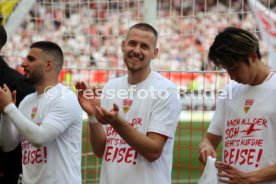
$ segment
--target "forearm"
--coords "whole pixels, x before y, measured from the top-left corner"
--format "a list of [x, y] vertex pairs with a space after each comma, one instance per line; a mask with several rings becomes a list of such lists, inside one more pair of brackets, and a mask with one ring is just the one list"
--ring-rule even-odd
[[201, 162], [201, 163], [205, 164], [207, 161], [208, 156], [212, 156], [213, 158], [217, 158], [216, 149], [219, 144], [221, 140], [221, 137], [213, 134], [207, 133], [207, 136], [205, 136], [199, 146], [199, 159]]
[[102, 124], [93, 122], [94, 123], [89, 123], [90, 131], [90, 141], [93, 152], [96, 156], [102, 158], [105, 150], [105, 145], [106, 137], [103, 128]]
[[1, 114], [0, 135], [1, 145], [2, 150], [5, 151], [11, 151], [16, 148], [16, 147], [20, 142], [20, 135], [19, 133], [14, 126], [10, 121], [7, 116], [6, 116], [3, 114]]
[[214, 140], [213, 137], [214, 136], [210, 136], [209, 134], [203, 138], [202, 141], [199, 146], [200, 150], [204, 149], [203, 150], [207, 149], [205, 150], [215, 151], [219, 143], [218, 141], [220, 140], [220, 138], [216, 138], [219, 140]]
[[164, 142], [159, 142], [161, 141], [150, 136], [148, 136], [138, 131], [127, 123], [125, 120], [120, 117], [115, 121], [115, 122], [111, 124], [113, 127], [122, 138], [135, 150], [150, 162], [154, 161], [159, 158], [162, 152], [163, 148]]
[[251, 172], [248, 173], [248, 177], [252, 182], [253, 183], [258, 183], [270, 181], [276, 181], [276, 164], [269, 166], [265, 168], [264, 168]]
[[7, 116], [11, 121], [21, 135], [27, 139], [32, 145], [36, 147], [40, 147], [55, 139], [59, 134], [59, 131], [54, 127], [50, 125], [43, 123], [39, 126], [35, 124], [31, 121], [26, 118], [16, 107], [14, 104], [10, 104], [5, 108], [5, 112]]
[[203, 141], [207, 141], [212, 145], [214, 149], [218, 149], [217, 148], [220, 143], [222, 139], [221, 136], [219, 136], [209, 133], [207, 133], [207, 134]]

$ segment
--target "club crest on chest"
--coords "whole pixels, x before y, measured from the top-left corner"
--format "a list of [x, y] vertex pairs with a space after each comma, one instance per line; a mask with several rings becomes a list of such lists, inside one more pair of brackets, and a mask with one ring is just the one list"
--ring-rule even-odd
[[31, 118], [34, 119], [36, 115], [38, 108], [37, 107], [33, 107], [32, 110], [31, 114]]
[[128, 112], [132, 105], [133, 101], [132, 99], [123, 99], [123, 107], [122, 105], [123, 109], [123, 112], [126, 113]]
[[254, 99], [246, 99], [245, 101], [244, 108], [244, 112], [247, 113], [250, 109], [254, 102]]

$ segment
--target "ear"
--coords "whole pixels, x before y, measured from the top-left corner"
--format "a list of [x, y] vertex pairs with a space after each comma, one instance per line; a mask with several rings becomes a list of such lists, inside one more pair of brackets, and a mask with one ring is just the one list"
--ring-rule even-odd
[[256, 52], [251, 52], [249, 56], [249, 61], [253, 63], [257, 62], [258, 60]]
[[158, 52], [159, 52], [158, 48], [155, 48], [154, 51], [153, 55], [153, 59], [157, 58]]
[[54, 65], [54, 61], [52, 60], [48, 60], [46, 61], [45, 70], [47, 71], [51, 71], [53, 69]]

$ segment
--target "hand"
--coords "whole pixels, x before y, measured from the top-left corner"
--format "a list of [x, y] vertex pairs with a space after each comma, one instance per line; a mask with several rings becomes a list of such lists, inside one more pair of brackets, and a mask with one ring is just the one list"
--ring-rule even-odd
[[222, 162], [218, 162], [220, 161], [216, 162], [216, 167], [217, 167], [219, 171], [218, 176], [219, 180], [221, 183], [238, 184], [249, 184], [254, 183], [249, 179], [251, 178], [248, 173], [243, 172], [234, 167], [229, 164]]
[[12, 94], [11, 92], [6, 84], [4, 84], [3, 87], [0, 87], [0, 110], [2, 113], [4, 109], [8, 104], [13, 103], [15, 103], [16, 99], [16, 91], [12, 91], [14, 92]]
[[97, 106], [99, 107], [100, 105], [100, 101], [99, 96], [96, 92], [96, 88], [94, 86], [92, 89], [88, 88], [86, 84], [83, 82], [77, 82], [75, 86], [77, 90], [78, 99], [79, 103], [84, 111], [89, 115], [95, 115], [95, 111]]
[[212, 158], [217, 158], [217, 156], [216, 152], [211, 143], [207, 138], [204, 138], [200, 145], [199, 146], [199, 154], [198, 159], [199, 159], [201, 163], [205, 165], [207, 161], [207, 157], [210, 156], [214, 157]]
[[119, 108], [117, 104], [113, 104], [113, 107], [109, 112], [103, 108], [97, 107], [96, 108], [96, 114], [95, 114], [98, 121], [103, 124], [111, 124], [115, 122], [119, 117]]

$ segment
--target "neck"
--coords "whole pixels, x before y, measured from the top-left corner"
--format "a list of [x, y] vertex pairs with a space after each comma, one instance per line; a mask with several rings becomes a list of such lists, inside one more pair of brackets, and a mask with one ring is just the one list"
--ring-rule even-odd
[[262, 83], [266, 80], [270, 73], [270, 71], [268, 67], [262, 62], [260, 62], [260, 66], [261, 65], [255, 80], [252, 85], [258, 85]]
[[128, 80], [129, 84], [133, 84], [132, 85], [139, 83], [143, 81], [147, 78], [151, 71], [151, 69], [150, 69], [143, 71], [133, 72], [128, 70]]
[[46, 81], [41, 84], [36, 85], [35, 87], [38, 95], [45, 93], [45, 92], [53, 87], [59, 83], [60, 82], [56, 79], [57, 80], [50, 80]]

